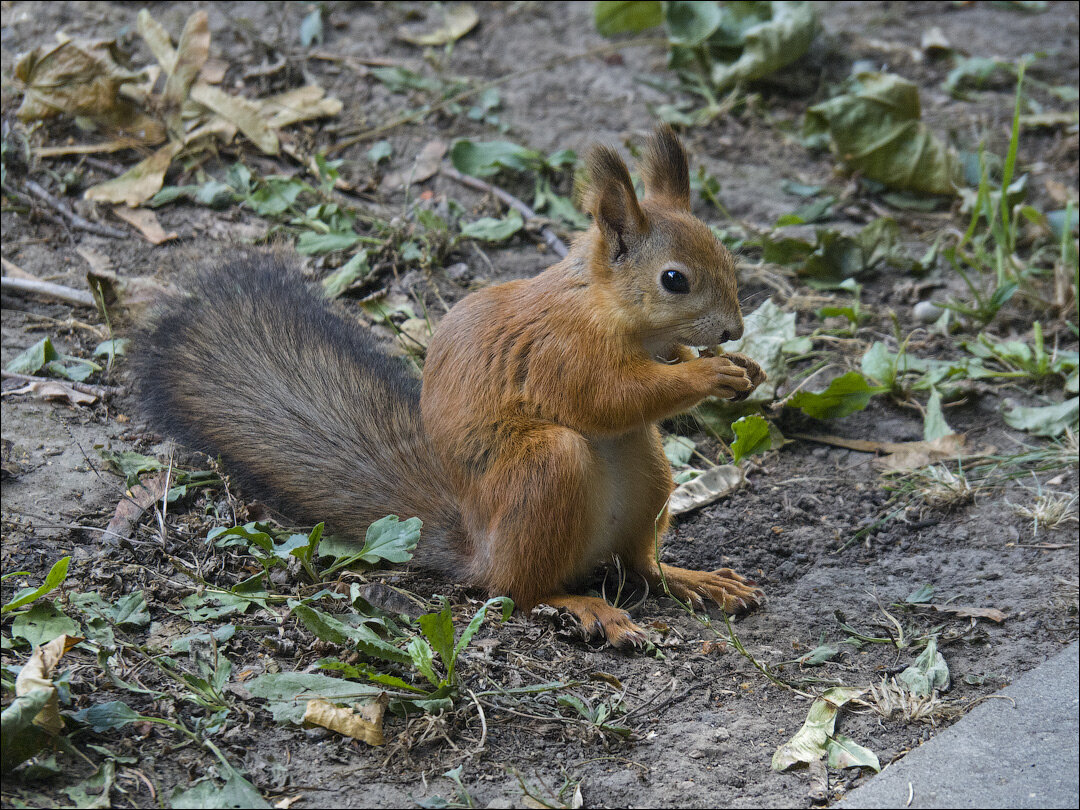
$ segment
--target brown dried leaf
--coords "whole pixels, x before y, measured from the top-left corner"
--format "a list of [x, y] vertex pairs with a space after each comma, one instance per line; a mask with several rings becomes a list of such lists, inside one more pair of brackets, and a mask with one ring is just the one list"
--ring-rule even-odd
[[3, 396], [28, 394], [40, 399], [51, 401], [64, 401], [73, 406], [82, 405], [89, 405], [97, 402], [98, 396], [78, 391], [67, 384], [56, 380], [42, 380], [31, 382], [20, 388], [3, 392]]
[[210, 36], [206, 11], [199, 10], [189, 17], [182, 32], [177, 50], [175, 64], [166, 81], [163, 97], [163, 103], [166, 113], [169, 132], [174, 139], [182, 139], [183, 125], [181, 118], [183, 103], [188, 97], [191, 87], [209, 56]]
[[50, 689], [53, 693], [45, 706], [34, 718], [33, 723], [54, 736], [64, 729], [64, 722], [59, 712], [58, 695], [52, 680], [53, 672], [62, 657], [75, 645], [84, 640], [80, 637], [61, 635], [46, 644], [35, 648], [30, 658], [20, 671], [16, 679], [15, 692], [17, 696], [24, 696], [37, 689]]
[[96, 300], [103, 303], [108, 310], [122, 310], [122, 314], [132, 319], [136, 319], [139, 312], [152, 305], [158, 303], [173, 290], [149, 278], [132, 277], [124, 278], [112, 271], [103, 267], [93, 269], [87, 273], [87, 283]]
[[392, 172], [385, 177], [381, 184], [383, 191], [390, 191], [408, 184], [416, 184], [428, 180], [438, 172], [448, 148], [446, 141], [436, 139], [426, 144], [417, 155], [411, 170], [399, 172]]
[[914, 469], [938, 462], [970, 456], [963, 434], [946, 434], [934, 440], [899, 443], [892, 443], [887, 451], [888, 455], [875, 460], [875, 464], [881, 471], [900, 472]]
[[1002, 611], [995, 608], [983, 608], [963, 606], [939, 605], [930, 605], [929, 607], [938, 612], [950, 613], [962, 618], [985, 618], [1000, 624], [1009, 617]]
[[168, 482], [168, 473], [163, 471], [144, 477], [137, 486], [131, 488], [118, 503], [113, 517], [106, 528], [104, 538], [106, 542], [113, 543], [119, 539], [128, 539], [134, 527], [144, 512], [164, 496]]
[[439, 46], [456, 41], [473, 29], [479, 21], [479, 16], [474, 8], [468, 5], [459, 5], [447, 9], [441, 6], [434, 6], [434, 13], [443, 15], [442, 24], [430, 31], [425, 31], [421, 26], [401, 26], [396, 33], [397, 38], [418, 46]]
[[317, 85], [308, 85], [259, 100], [262, 113], [270, 129], [278, 129], [298, 122], [337, 115], [341, 112], [343, 105], [337, 98], [325, 98], [325, 90]]
[[89, 118], [104, 128], [123, 131], [147, 143], [161, 142], [165, 131], [160, 123], [149, 117], [123, 92], [122, 87], [133, 88], [144, 78], [144, 74], [130, 71], [120, 66], [114, 56], [115, 43], [111, 41], [87, 42], [66, 39], [55, 46], [39, 48], [23, 57], [15, 66], [15, 78], [24, 85], [25, 94], [17, 115], [24, 123], [42, 120], [60, 114]]
[[135, 208], [150, 198], [162, 188], [165, 175], [173, 159], [183, 148], [183, 143], [169, 142], [120, 176], [88, 188], [84, 193], [84, 199], [109, 203], [123, 203]]
[[170, 240], [178, 238], [178, 234], [174, 232], [166, 232], [161, 225], [154, 212], [144, 208], [130, 208], [123, 205], [112, 208], [114, 215], [136, 228], [151, 244], [158, 245]]
[[381, 693], [375, 700], [363, 706], [359, 714], [348, 708], [341, 708], [326, 700], [316, 699], [308, 701], [302, 723], [305, 728], [316, 726], [322, 727], [364, 742], [373, 746], [381, 746], [385, 742], [382, 727], [384, 713], [389, 699], [385, 693]]

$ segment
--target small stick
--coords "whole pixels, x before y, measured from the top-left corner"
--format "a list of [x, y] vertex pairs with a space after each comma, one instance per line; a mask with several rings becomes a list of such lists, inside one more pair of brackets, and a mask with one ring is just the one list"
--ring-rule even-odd
[[114, 238], [128, 238], [130, 234], [126, 232], [104, 225], [92, 222], [71, 211], [65, 204], [55, 197], [34, 181], [26, 180], [25, 187], [28, 192], [52, 208], [70, 222], [72, 226], [98, 235]]
[[[118, 386], [96, 385], [67, 380], [63, 380], [64, 384], [79, 392], [104, 398], [111, 395], [121, 393], [124, 389]], [[0, 371], [3, 379], [11, 379], [22, 382], [38, 382], [50, 379], [45, 377], [23, 374], [6, 370]]]
[[27, 279], [5, 276], [0, 279], [0, 286], [4, 290], [9, 290], [37, 294], [74, 304], [94, 308], [96, 305], [93, 296], [89, 293], [49, 282], [33, 279]]
[[[527, 220], [536, 219], [538, 215], [525, 203], [504, 190], [472, 176], [463, 174], [450, 167], [442, 167], [440, 171], [445, 176], [465, 186], [493, 195], [507, 206], [516, 210]], [[539, 231], [545, 242], [561, 259], [567, 255], [568, 249], [565, 243], [547, 226], [543, 226]]]

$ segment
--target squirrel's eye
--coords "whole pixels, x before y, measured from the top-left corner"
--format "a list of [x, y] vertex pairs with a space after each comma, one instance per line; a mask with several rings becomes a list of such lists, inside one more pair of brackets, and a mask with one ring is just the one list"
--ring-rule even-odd
[[673, 293], [682, 294], [688, 293], [690, 289], [689, 279], [682, 273], [675, 270], [666, 270], [661, 275], [660, 281], [665, 290]]

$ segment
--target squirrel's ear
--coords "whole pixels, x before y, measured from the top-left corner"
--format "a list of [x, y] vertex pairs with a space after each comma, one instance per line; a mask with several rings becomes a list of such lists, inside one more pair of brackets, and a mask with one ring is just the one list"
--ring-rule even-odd
[[689, 174], [687, 155], [673, 129], [666, 124], [657, 129], [648, 142], [641, 164], [641, 168], [647, 196], [662, 200], [687, 212], [691, 209]]
[[592, 214], [610, 250], [612, 260], [617, 260], [642, 239], [647, 229], [647, 222], [638, 202], [626, 165], [614, 150], [605, 146], [597, 146], [591, 150], [587, 159], [587, 167], [589, 178], [583, 201], [585, 208]]

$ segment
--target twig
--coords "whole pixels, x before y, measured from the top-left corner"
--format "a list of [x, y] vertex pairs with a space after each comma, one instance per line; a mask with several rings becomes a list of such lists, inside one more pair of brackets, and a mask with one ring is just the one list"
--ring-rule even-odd
[[60, 300], [72, 304], [95, 308], [95, 301], [90, 293], [45, 281], [10, 277], [5, 276], [0, 279], [0, 287], [4, 290], [12, 290], [20, 292], [32, 293]]
[[[500, 188], [472, 176], [466, 175], [450, 167], [442, 167], [440, 171], [443, 175], [465, 186], [493, 195], [507, 206], [516, 210], [527, 220], [537, 219], [537, 214], [527, 204]], [[561, 259], [567, 255], [568, 249], [565, 243], [547, 226], [543, 226], [539, 231], [545, 242]]]
[[[104, 398], [108, 396], [121, 393], [124, 389], [118, 386], [96, 385], [79, 382], [64, 380], [64, 384], [79, 392]], [[49, 378], [18, 373], [2, 369], [2, 379], [11, 379], [23, 382], [39, 382]]]
[[26, 179], [25, 188], [29, 193], [46, 204], [70, 222], [72, 226], [101, 236], [124, 239], [129, 237], [130, 233], [101, 224], [92, 222], [71, 211], [69, 207], [55, 197], [34, 181]]
[[535, 72], [549, 70], [556, 66], [585, 58], [616, 52], [625, 48], [639, 46], [667, 45], [667, 39], [660, 37], [643, 37], [601, 46], [568, 56], [562, 56], [532, 66], [523, 70], [505, 75], [463, 91], [432, 105], [426, 105], [381, 125], [338, 142], [327, 149], [326, 156], [331, 156], [348, 147], [374, 138], [394, 128], [421, 119], [434, 112], [453, 105], [488, 89]]

